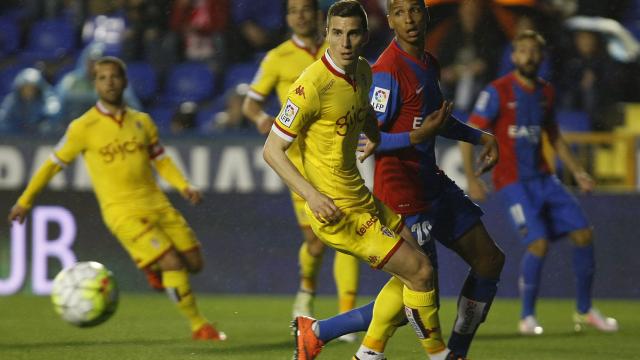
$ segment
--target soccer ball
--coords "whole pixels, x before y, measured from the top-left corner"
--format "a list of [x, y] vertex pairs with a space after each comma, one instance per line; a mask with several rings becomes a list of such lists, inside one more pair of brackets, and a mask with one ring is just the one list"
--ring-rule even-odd
[[72, 266], [61, 271], [54, 279], [51, 296], [55, 311], [67, 322], [80, 327], [89, 327], [99, 325], [111, 317], [117, 308], [118, 300], [118, 290], [112, 272], [100, 263], [92, 261], [79, 262]]

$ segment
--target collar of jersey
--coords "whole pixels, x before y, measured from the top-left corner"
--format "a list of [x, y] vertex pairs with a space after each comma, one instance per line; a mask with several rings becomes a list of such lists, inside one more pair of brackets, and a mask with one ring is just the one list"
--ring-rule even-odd
[[317, 46], [316, 53], [312, 52], [310, 48], [305, 45], [305, 44], [297, 35], [293, 34], [291, 37], [291, 41], [295, 44], [294, 45], [301, 49], [306, 51], [307, 52], [315, 58], [318, 52], [321, 48], [323, 43], [323, 41], [320, 37], [316, 44]]
[[334, 75], [344, 79], [346, 81], [356, 90], [356, 83], [351, 77], [347, 75], [345, 71], [342, 69], [334, 62], [329, 53], [329, 49], [328, 48], [323, 56], [322, 60], [325, 65]]
[[525, 91], [529, 93], [534, 93], [537, 87], [537, 82], [532, 86], [529, 85], [525, 83], [517, 76], [515, 72], [517, 70], [514, 70], [510, 75], [513, 80], [514, 83]]
[[110, 118], [120, 125], [122, 124], [126, 111], [125, 107], [124, 109], [123, 107], [121, 114], [120, 119], [116, 118], [116, 114], [111, 113], [100, 101], [97, 101], [96, 105], [96, 109], [102, 114], [109, 117]]
[[425, 53], [423, 51], [423, 57], [422, 59], [418, 59], [413, 56], [401, 48], [397, 42], [395, 38], [394, 40], [393, 38], [392, 43], [395, 49], [402, 54], [402, 55], [418, 65], [422, 68], [427, 68], [427, 58]]

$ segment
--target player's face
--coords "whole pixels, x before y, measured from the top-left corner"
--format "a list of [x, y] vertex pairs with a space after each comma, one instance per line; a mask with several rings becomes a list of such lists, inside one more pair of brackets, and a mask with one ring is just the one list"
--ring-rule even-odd
[[426, 30], [427, 16], [425, 6], [423, 0], [391, 0], [389, 6], [389, 12], [387, 17], [390, 28], [394, 30], [399, 41], [414, 45], [424, 43], [425, 32]]
[[525, 77], [532, 79], [536, 78], [543, 56], [542, 49], [539, 43], [533, 39], [522, 39], [516, 43], [511, 58], [518, 72]]
[[316, 35], [318, 22], [317, 15], [317, 11], [314, 6], [314, 0], [289, 0], [287, 4], [287, 15], [286, 17], [288, 26], [292, 29], [293, 33], [299, 36], [312, 36]]
[[332, 59], [343, 69], [355, 63], [362, 51], [362, 49], [368, 40], [368, 32], [365, 30], [360, 17], [346, 17], [334, 16], [329, 19], [327, 30], [327, 37]]
[[121, 105], [123, 93], [127, 85], [127, 81], [119, 66], [109, 63], [94, 66], [95, 72], [95, 87], [101, 101], [114, 105]]

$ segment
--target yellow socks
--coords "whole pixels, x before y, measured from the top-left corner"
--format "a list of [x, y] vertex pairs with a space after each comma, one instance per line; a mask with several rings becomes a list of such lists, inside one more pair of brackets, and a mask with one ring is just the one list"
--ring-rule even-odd
[[300, 289], [310, 293], [315, 293], [316, 289], [316, 283], [317, 275], [321, 266], [322, 262], [322, 256], [315, 257], [309, 254], [306, 243], [303, 243], [299, 251], [299, 264], [300, 268], [301, 284]]
[[334, 261], [334, 277], [338, 294], [339, 308], [339, 313], [343, 313], [351, 310], [355, 308], [359, 276], [359, 260], [353, 256], [336, 251]]
[[188, 319], [190, 323], [191, 331], [194, 331], [198, 329], [208, 321], [201, 315], [196, 305], [195, 298], [191, 291], [187, 270], [181, 270], [162, 271], [162, 283], [170, 299], [175, 302], [178, 309], [181, 314]]
[[376, 298], [373, 311], [373, 317], [362, 344], [368, 348], [381, 353], [384, 352], [387, 340], [391, 337], [399, 325], [401, 325], [405, 320], [403, 297], [403, 284], [397, 277], [392, 277], [381, 290]]
[[405, 307], [405, 314], [417, 335], [420, 340], [421, 344], [428, 354], [434, 354], [445, 350], [446, 346], [443, 340], [439, 320], [436, 291], [432, 290], [427, 292], [414, 291], [405, 286], [403, 287], [403, 300]]

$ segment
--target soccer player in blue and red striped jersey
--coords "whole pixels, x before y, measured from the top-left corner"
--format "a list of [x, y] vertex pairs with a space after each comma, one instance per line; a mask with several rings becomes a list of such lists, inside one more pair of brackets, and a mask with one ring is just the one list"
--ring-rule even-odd
[[[422, 248], [429, 256], [433, 266], [437, 268], [435, 241], [439, 242], [460, 255], [471, 267], [458, 301], [458, 315], [446, 351], [436, 354], [429, 354], [431, 359], [465, 359], [476, 329], [486, 317], [497, 290], [497, 284], [504, 261], [504, 255], [488, 234], [481, 220], [482, 212], [444, 172], [438, 168], [435, 158], [436, 135], [483, 145], [483, 169], [489, 170], [498, 159], [497, 143], [492, 135], [468, 126], [451, 116], [452, 103], [444, 101], [439, 85], [439, 66], [434, 56], [424, 50], [428, 13], [423, 0], [390, 0], [388, 4], [388, 21], [396, 36], [374, 65], [370, 100], [378, 119], [382, 140], [376, 154], [376, 165], [374, 181], [374, 194], [396, 212], [402, 215], [405, 226], [410, 229]], [[389, 281], [380, 293], [374, 303], [328, 320], [313, 322], [313, 332], [297, 338], [298, 348], [316, 348], [347, 331], [368, 330], [356, 358], [360, 360], [373, 360], [384, 359], [384, 349], [388, 340], [398, 326], [406, 322], [406, 315], [402, 310], [402, 297], [392, 295], [402, 283]], [[297, 322], [309, 322], [314, 320], [297, 318]], [[424, 330], [416, 327], [415, 332], [420, 336]], [[314, 354], [318, 351], [307, 351]]]
[[[559, 132], [554, 116], [554, 89], [550, 84], [536, 76], [543, 58], [545, 39], [539, 34], [529, 29], [515, 37], [512, 57], [516, 70], [494, 81], [481, 93], [469, 121], [473, 126], [490, 131], [497, 137], [500, 147], [500, 159], [493, 173], [494, 188], [503, 199], [514, 225], [527, 249], [522, 260], [520, 282], [522, 309], [519, 331], [526, 335], [539, 335], [544, 331], [535, 318], [535, 304], [540, 284], [541, 272], [550, 241], [568, 234], [573, 246], [573, 264], [577, 285], [577, 305], [574, 320], [576, 327], [590, 325], [602, 331], [616, 331], [618, 327], [615, 319], [603, 317], [592, 305], [591, 292], [595, 263], [591, 228], [576, 200], [560, 183], [557, 177], [553, 175], [542, 153], [542, 134], [546, 132], [552, 145], [582, 191], [591, 191], [595, 183], [574, 158]], [[485, 188], [473, 171], [472, 150], [467, 144], [461, 144], [469, 186], [469, 195], [480, 200], [486, 196]]]

